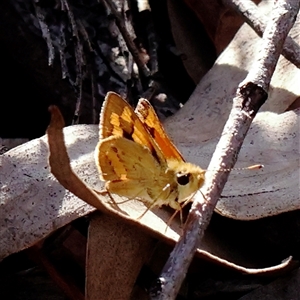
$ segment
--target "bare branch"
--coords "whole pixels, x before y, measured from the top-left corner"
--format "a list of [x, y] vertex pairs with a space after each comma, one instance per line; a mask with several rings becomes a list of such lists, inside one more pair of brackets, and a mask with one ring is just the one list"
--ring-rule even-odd
[[[222, 0], [223, 4], [228, 7], [232, 9], [240, 15], [248, 25], [252, 27], [257, 34], [261, 37], [266, 28], [268, 20], [265, 15], [261, 13], [258, 7], [250, 0], [242, 0], [244, 1], [236, 0]], [[282, 52], [283, 56], [297, 67], [300, 68], [300, 46], [289, 36], [287, 36], [284, 45]]]
[[152, 299], [175, 299], [196, 250], [199, 246], [205, 230], [208, 225], [214, 209], [229, 175], [229, 172], [218, 172], [217, 169], [229, 169], [233, 167], [236, 161], [244, 139], [254, 117], [261, 106], [267, 98], [267, 94], [269, 83], [276, 65], [277, 61], [282, 50], [284, 40], [295, 21], [299, 8], [299, 1], [289, 0], [277, 0], [274, 5], [270, 20], [263, 35], [262, 48], [256, 59], [257, 63], [253, 65], [252, 69], [247, 77], [240, 85], [233, 100], [233, 107], [209, 166], [205, 183], [202, 189], [202, 193], [198, 192], [195, 196], [194, 201], [185, 226], [183, 235], [175, 247], [163, 269], [162, 273], [152, 290]]

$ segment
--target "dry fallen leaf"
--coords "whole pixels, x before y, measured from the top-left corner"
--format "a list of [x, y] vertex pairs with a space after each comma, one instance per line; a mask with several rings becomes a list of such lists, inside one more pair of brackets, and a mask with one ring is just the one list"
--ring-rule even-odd
[[[47, 164], [47, 150], [46, 136], [27, 143], [9, 151], [0, 157], [1, 163], [1, 211], [0, 215], [1, 233], [1, 258], [21, 250], [37, 242], [53, 231], [74, 219], [93, 210], [90, 206], [85, 204], [71, 193], [62, 188], [49, 172]], [[94, 189], [101, 190], [104, 183], [99, 181], [94, 161], [93, 151], [98, 139], [98, 127], [93, 125], [77, 125], [64, 128], [66, 146], [71, 159], [71, 165], [81, 179]], [[105, 197], [95, 198], [99, 202], [99, 206], [111, 214], [139, 227], [144, 231], [167, 242], [172, 243], [177, 240], [181, 231], [178, 220], [172, 223], [165, 235], [166, 223], [173, 212], [163, 209], [156, 209], [147, 213], [138, 225], [136, 219], [146, 207], [138, 201], [129, 201], [119, 206], [120, 210], [111, 206], [110, 200]], [[199, 250], [198, 255], [207, 259], [247, 273], [268, 272], [287, 266], [290, 261], [286, 261], [274, 268], [254, 269], [260, 268], [260, 264], [251, 263], [251, 269], [245, 268], [247, 259], [240, 265], [226, 259], [231, 258], [234, 250], [220, 247], [219, 240], [207, 239], [205, 251]], [[60, 171], [65, 168], [61, 165], [56, 164]], [[95, 194], [88, 189], [88, 194]], [[65, 157], [60, 161], [67, 161]], [[218, 256], [211, 254], [218, 252]], [[61, 143], [62, 139], [55, 140]]]
[[[130, 201], [126, 201], [121, 204], [116, 205], [108, 196], [100, 196], [93, 192], [94, 197], [94, 203], [98, 201], [102, 204], [96, 204], [99, 209], [103, 211], [100, 206], [105, 205], [105, 211], [115, 215], [116, 217], [121, 218], [127, 223], [134, 224], [152, 235], [168, 242], [177, 241], [181, 232], [180, 223], [178, 219], [172, 223], [170, 227], [166, 229], [166, 225], [172, 213], [164, 209], [157, 208], [147, 212], [143, 218], [137, 219], [146, 208], [143, 203], [135, 200]], [[65, 147], [61, 138], [61, 132], [58, 132], [58, 128], [62, 128], [55, 123], [55, 122], [61, 118], [57, 109], [52, 109], [52, 120], [48, 130], [48, 132], [52, 132], [52, 127], [56, 128], [57, 139], [55, 134], [49, 134], [50, 156], [50, 164], [55, 175], [62, 170], [70, 168], [62, 165], [62, 163], [58, 164], [55, 162], [57, 156], [56, 152], [63, 156], [58, 159], [61, 162], [67, 162]], [[257, 270], [249, 269], [238, 266], [228, 262], [224, 259], [221, 259], [211, 254], [215, 252], [213, 249], [209, 250], [210, 247], [214, 248], [213, 244], [218, 245], [216, 240], [207, 238], [208, 244], [204, 245], [207, 251], [199, 250], [199, 254], [207, 259], [229, 266], [233, 267], [245, 272], [260, 272]], [[60, 174], [58, 178], [62, 184], [74, 192], [76, 192], [70, 181]], [[232, 253], [226, 254], [227, 249], [223, 252], [218, 250], [217, 252], [220, 253], [220, 257], [226, 258], [228, 254], [232, 259]], [[88, 192], [86, 198], [85, 193], [81, 194], [81, 198], [88, 203], [91, 203]], [[121, 202], [126, 199], [121, 199], [114, 195], [114, 199], [116, 203]], [[267, 268], [263, 271], [274, 271], [274, 268]], [[86, 190], [92, 191], [87, 186]], [[65, 173], [69, 177], [69, 173]], [[95, 198], [98, 196], [98, 200]]]
[[[10, 254], [17, 252], [32, 245], [60, 227], [79, 217], [84, 215], [94, 210], [94, 208], [87, 205], [60, 185], [50, 172], [48, 162], [48, 148], [47, 137], [43, 136], [14, 148], [0, 156], [0, 259], [2, 259]], [[66, 129], [66, 143], [69, 149], [69, 154], [72, 159], [72, 164], [79, 175], [91, 184], [98, 184], [97, 176], [93, 176], [97, 171], [94, 165], [87, 169], [84, 169], [84, 165], [88, 164], [88, 157], [93, 155], [94, 146], [97, 141], [96, 134], [96, 126], [79, 125]], [[79, 139], [83, 144], [77, 145]]]
[[[91, 218], [88, 237], [86, 264], [86, 300], [91, 300], [96, 299], [101, 295], [106, 295], [106, 299], [131, 299], [130, 296], [139, 273], [144, 264], [153, 254], [153, 249], [157, 243], [155, 239], [144, 233], [139, 227], [124, 223], [124, 221], [107, 215], [94, 213]], [[136, 299], [142, 299], [140, 296]]]

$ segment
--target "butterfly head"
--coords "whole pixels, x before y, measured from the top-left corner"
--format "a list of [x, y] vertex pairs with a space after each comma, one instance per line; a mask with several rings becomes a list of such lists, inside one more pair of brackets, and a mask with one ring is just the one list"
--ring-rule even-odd
[[168, 161], [168, 168], [174, 175], [174, 179], [177, 185], [177, 201], [179, 204], [185, 202], [203, 185], [205, 177], [205, 171], [199, 167], [193, 164], [174, 160], [170, 160], [172, 161]]

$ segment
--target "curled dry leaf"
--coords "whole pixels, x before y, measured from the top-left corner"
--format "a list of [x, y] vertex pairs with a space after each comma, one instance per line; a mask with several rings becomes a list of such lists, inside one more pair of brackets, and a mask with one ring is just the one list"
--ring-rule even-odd
[[298, 269], [285, 276], [275, 280], [272, 282], [259, 288], [258, 288], [244, 296], [239, 299], [241, 300], [264, 299], [299, 299], [300, 270], [299, 267]]
[[56, 106], [51, 106], [49, 110], [51, 114], [51, 123], [47, 130], [49, 147], [50, 151], [49, 162], [52, 173], [61, 184], [64, 187], [75, 195], [89, 204], [95, 207], [101, 211], [106, 211], [106, 206], [102, 204], [99, 200], [102, 196], [98, 195], [83, 182], [79, 178], [73, 171], [70, 165], [70, 159], [69, 159], [64, 141], [64, 136], [62, 130], [64, 126], [64, 121], [62, 116], [60, 112]]

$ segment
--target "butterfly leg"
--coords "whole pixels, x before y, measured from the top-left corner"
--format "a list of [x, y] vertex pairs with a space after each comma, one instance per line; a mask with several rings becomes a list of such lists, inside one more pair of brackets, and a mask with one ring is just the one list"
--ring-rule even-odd
[[109, 190], [105, 187], [105, 189], [100, 191], [93, 189], [95, 193], [99, 194], [97, 195], [105, 196], [109, 196], [111, 200], [111, 201], [108, 202], [113, 208], [122, 212], [119, 207], [118, 204], [120, 203], [117, 203], [112, 195]]
[[144, 204], [148, 202], [147, 200], [142, 200], [144, 199], [148, 199], [149, 197], [150, 196], [146, 195], [143, 188], [137, 187], [137, 185], [135, 181], [127, 180], [128, 181], [121, 180], [119, 181], [113, 181], [107, 182], [106, 187], [107, 191], [111, 194], [117, 194], [124, 197], [128, 198], [128, 199], [118, 202], [114, 201], [117, 205], [125, 203], [133, 200], [137, 200], [143, 202]]
[[[171, 223], [174, 218], [178, 212], [179, 210], [180, 214], [181, 225], [183, 228], [183, 208], [188, 204], [192, 202], [193, 197], [194, 197], [196, 192], [189, 197], [189, 198], [183, 202], [183, 205], [180, 205], [180, 208], [176, 209], [175, 213], [172, 215], [167, 224], [167, 226], [170, 226]], [[206, 199], [204, 195], [200, 189], [199, 191], [203, 197], [203, 198], [208, 205], [209, 205], [209, 203]], [[174, 207], [173, 207], [174, 209], [176, 208]]]
[[[150, 210], [156, 206], [162, 206], [163, 203], [158, 203], [160, 199], [165, 199], [169, 197], [170, 195], [170, 186], [168, 183], [165, 187], [155, 199], [151, 199], [151, 203], [143, 213], [137, 218], [140, 219]], [[164, 195], [162, 194], [167, 193]]]
[[[140, 189], [137, 188], [137, 186], [136, 182], [132, 181], [128, 181], [124, 182], [123, 180], [121, 181], [113, 181], [109, 182], [107, 188], [110, 192], [115, 193], [119, 194], [118, 195], [127, 197], [129, 198], [125, 200], [120, 202], [117, 202], [117, 204], [121, 204], [125, 203], [129, 201], [136, 200], [143, 202], [143, 204], [148, 204], [149, 202], [149, 195], [147, 194], [146, 193], [144, 188]], [[149, 210], [155, 206], [155, 200], [137, 219], [138, 220], [140, 220]]]
[[155, 203], [151, 204], [153, 205], [148, 206], [146, 210], [136, 219], [139, 220], [150, 210], [154, 207], [155, 207]]
[[183, 218], [182, 211], [182, 207], [179, 207], [181, 208], [177, 209], [169, 219], [166, 226], [165, 230], [165, 234], [166, 233], [168, 226], [169, 228], [173, 220], [179, 211], [180, 213], [180, 217], [181, 227], [183, 224]]
[[[195, 194], [194, 192], [186, 201], [185, 200], [181, 206], [178, 202], [178, 206], [177, 208], [174, 204], [176, 202], [173, 202], [173, 204], [171, 207], [175, 209], [175, 211], [174, 213], [168, 221], [167, 224], [167, 228], [166, 226], [165, 233], [167, 229], [170, 225], [173, 220], [179, 211], [180, 215], [181, 228], [182, 226], [183, 228], [183, 208], [192, 201], [193, 197]], [[200, 192], [202, 193], [201, 190]]]

